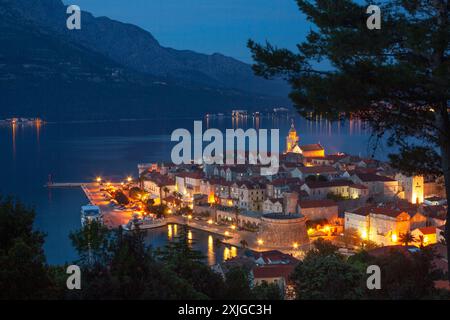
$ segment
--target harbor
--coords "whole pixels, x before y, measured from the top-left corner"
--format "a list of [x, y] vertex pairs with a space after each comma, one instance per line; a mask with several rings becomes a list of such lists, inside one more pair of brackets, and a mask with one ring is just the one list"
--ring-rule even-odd
[[[114, 229], [126, 226], [137, 215], [142, 214], [142, 211], [135, 208], [129, 207], [118, 206], [112, 201], [108, 197], [103, 184], [96, 182], [56, 182], [44, 184], [45, 188], [81, 188], [87, 199], [88, 205], [98, 207], [101, 213], [103, 224], [110, 229]], [[156, 223], [152, 226], [148, 226], [144, 229], [154, 229], [174, 225], [185, 225], [192, 229], [199, 230], [215, 236], [224, 244], [237, 247], [245, 247], [257, 251], [269, 250], [257, 241], [255, 232], [240, 230], [224, 224], [212, 223], [211, 220], [203, 220], [189, 216], [184, 216], [171, 214], [164, 217], [164, 223]], [[107, 182], [110, 188], [123, 188], [123, 182], [118, 183]], [[288, 252], [290, 248], [286, 248]]]

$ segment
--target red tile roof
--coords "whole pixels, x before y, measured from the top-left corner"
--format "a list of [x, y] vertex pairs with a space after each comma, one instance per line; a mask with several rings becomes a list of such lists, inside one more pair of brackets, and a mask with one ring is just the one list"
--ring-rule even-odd
[[170, 176], [163, 175], [158, 172], [152, 172], [144, 176], [144, 180], [151, 181], [158, 185], [160, 187], [162, 186], [175, 185], [175, 180], [169, 177]]
[[334, 180], [330, 181], [314, 181], [306, 182], [307, 186], [312, 189], [325, 188], [336, 187], [340, 187], [349, 186], [353, 185], [353, 182], [348, 180]]
[[271, 251], [255, 252], [254, 255], [256, 259], [261, 258], [263, 258], [266, 263], [270, 262], [269, 261], [269, 260], [273, 262], [276, 261], [283, 261], [288, 264], [296, 264], [300, 261], [291, 255], [287, 254], [277, 250], [269, 250]]
[[348, 156], [344, 154], [331, 154], [329, 155], [325, 155], [325, 157], [306, 157], [307, 160], [322, 160], [333, 161], [337, 161], [346, 157]]
[[348, 211], [346, 212], [352, 213], [363, 216], [366, 216], [370, 214], [383, 215], [392, 217], [396, 217], [404, 212], [408, 213], [406, 211], [398, 208], [393, 208], [389, 206], [383, 206], [379, 207], [375, 205], [367, 205], [369, 206], [364, 206], [356, 209], [352, 211]]
[[290, 275], [292, 274], [295, 268], [295, 265], [281, 265], [277, 264], [279, 265], [271, 265], [257, 266], [252, 269], [252, 271], [254, 279], [277, 278], [284, 278], [286, 282], [289, 282]]
[[314, 166], [310, 167], [300, 167], [299, 169], [302, 173], [306, 174], [310, 173], [314, 174], [319, 173], [333, 173], [337, 172], [337, 169], [331, 166]]
[[360, 184], [353, 184], [349, 186], [352, 188], [364, 190], [369, 189], [365, 186]]
[[424, 206], [423, 209], [423, 213], [427, 216], [434, 218], [445, 220], [446, 219], [447, 209], [446, 207], [442, 205], [437, 205], [439, 206]]
[[313, 208], [326, 207], [330, 207], [337, 206], [337, 203], [332, 200], [302, 200], [299, 202], [299, 206], [302, 208]]
[[324, 148], [321, 144], [317, 143], [319, 144], [312, 144], [304, 145], [300, 146], [301, 150], [304, 151], [315, 151], [324, 150]]
[[298, 178], [281, 178], [273, 180], [270, 184], [271, 184], [275, 186], [282, 186], [292, 184], [301, 184], [302, 182], [302, 180]]
[[360, 181], [367, 182], [378, 182], [378, 181], [382, 182], [386, 182], [395, 181], [394, 179], [388, 177], [375, 174], [371, 173], [357, 173], [358, 178], [362, 180]]
[[436, 234], [436, 227], [432, 226], [428, 227], [426, 227], [418, 228], [421, 233], [424, 234]]
[[196, 179], [203, 179], [204, 175], [203, 172], [200, 172], [197, 171], [193, 172], [179, 172], [174, 175], [177, 177], [182, 177], [187, 178], [185, 177]]

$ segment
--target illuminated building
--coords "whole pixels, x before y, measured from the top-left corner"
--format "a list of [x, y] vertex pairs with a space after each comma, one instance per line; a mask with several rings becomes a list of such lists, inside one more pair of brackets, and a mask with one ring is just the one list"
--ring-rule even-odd
[[286, 138], [286, 153], [294, 153], [301, 154], [305, 157], [325, 157], [325, 151], [323, 147], [320, 143], [316, 144], [312, 144], [300, 146], [299, 143], [299, 135], [298, 137], [293, 121], [292, 123], [288, 135]]
[[409, 202], [415, 204], [420, 204], [424, 202], [424, 176], [407, 176], [402, 174], [398, 174], [394, 177], [399, 183], [401, 192], [400, 197], [407, 200]]
[[401, 234], [404, 234], [410, 231], [411, 221], [411, 215], [405, 210], [389, 206], [375, 206], [371, 205], [352, 210], [347, 210], [345, 213], [345, 217], [344, 221], [346, 230], [356, 230], [363, 240], [369, 240], [381, 245], [397, 245]]

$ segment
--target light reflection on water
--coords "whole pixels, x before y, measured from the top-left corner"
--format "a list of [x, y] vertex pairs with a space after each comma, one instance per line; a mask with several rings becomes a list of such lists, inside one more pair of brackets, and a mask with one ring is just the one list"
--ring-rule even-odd
[[[50, 177], [57, 182], [77, 182], [90, 181], [99, 175], [113, 180], [136, 174], [138, 163], [148, 162], [167, 161], [170, 157], [171, 150], [175, 143], [170, 142], [170, 136], [173, 130], [180, 128], [193, 129], [193, 118], [139, 121], [67, 123], [45, 123], [31, 126], [15, 125], [0, 126], [0, 181], [5, 182], [0, 184], [0, 194], [17, 196], [28, 205], [36, 208], [35, 228], [48, 233], [44, 247], [49, 264], [71, 262], [77, 258], [68, 237], [69, 233], [80, 228], [80, 207], [88, 202], [80, 189], [46, 189], [42, 187]], [[347, 123], [330, 123], [319, 117], [312, 121], [306, 121], [295, 115], [295, 125], [300, 138], [300, 144], [321, 143], [328, 153], [343, 152], [364, 156], [368, 154], [368, 131], [360, 121], [352, 120]], [[224, 132], [228, 128], [242, 128], [257, 127], [270, 129], [275, 128], [280, 129], [280, 148], [284, 149], [286, 136], [291, 124], [291, 116], [269, 117], [254, 117], [250, 116], [245, 119], [234, 119], [227, 117], [205, 120], [204, 130], [208, 127], [217, 128]], [[234, 255], [231, 248], [228, 253], [222, 246], [211, 259], [219, 260], [226, 256]], [[208, 237], [203, 241], [202, 252], [206, 255], [208, 251]], [[173, 239], [179, 232], [175, 224], [171, 231]], [[169, 236], [169, 230], [164, 230], [165, 238]], [[386, 152], [380, 155], [381, 159], [386, 158]], [[193, 232], [194, 243], [196, 239], [196, 231]]]
[[[192, 249], [202, 252], [205, 257], [205, 262], [209, 265], [213, 265], [215, 264], [237, 256], [239, 249], [234, 246], [224, 244], [220, 242], [221, 238], [219, 235], [211, 234], [200, 230], [192, 229], [188, 229], [187, 232], [188, 243]], [[154, 248], [162, 248], [171, 241], [177, 241], [176, 238], [178, 235], [178, 224], [168, 224], [167, 226], [146, 231], [146, 243]]]

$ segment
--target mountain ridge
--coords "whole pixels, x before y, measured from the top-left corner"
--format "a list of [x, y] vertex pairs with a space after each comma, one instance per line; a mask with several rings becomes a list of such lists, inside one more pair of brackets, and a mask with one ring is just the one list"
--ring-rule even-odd
[[81, 30], [69, 31], [66, 27], [66, 7], [61, 0], [31, 0], [4, 0], [14, 3], [14, 7], [24, 16], [37, 23], [67, 36], [90, 49], [96, 51], [125, 66], [144, 73], [169, 78], [179, 83], [187, 82], [214, 87], [240, 90], [250, 93], [282, 97], [286, 97], [289, 92], [287, 84], [280, 80], [268, 80], [260, 78], [254, 75], [250, 65], [230, 57], [217, 53], [209, 55], [189, 50], [180, 50], [161, 46], [156, 38], [149, 32], [140, 27], [133, 24], [120, 22], [106, 17], [94, 17], [90, 12], [82, 11], [81, 24]]
[[[58, 32], [24, 16], [17, 8], [17, 3], [9, 0], [0, 0], [0, 78], [0, 118], [17, 116], [30, 117], [38, 116], [48, 120], [94, 120], [132, 118], [155, 118], [162, 115], [201, 116], [208, 112], [225, 112], [233, 108], [243, 107], [253, 110], [289, 104], [289, 99], [249, 93], [241, 90], [211, 86], [193, 81], [179, 81], [171, 77], [139, 72], [85, 46], [63, 32]], [[59, 2], [46, 0], [47, 5]], [[44, 13], [47, 8], [40, 7]]]

